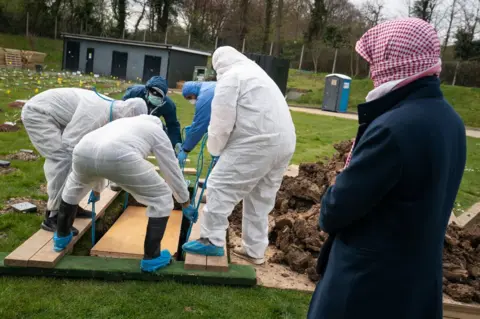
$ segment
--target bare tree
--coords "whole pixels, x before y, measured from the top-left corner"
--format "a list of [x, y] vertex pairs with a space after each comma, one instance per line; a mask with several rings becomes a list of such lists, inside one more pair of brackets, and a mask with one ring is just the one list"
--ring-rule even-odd
[[385, 7], [384, 0], [367, 0], [363, 5], [361, 9], [361, 11], [367, 21], [368, 27], [372, 27], [376, 25], [384, 20], [383, 12]]
[[268, 47], [268, 42], [270, 35], [271, 24], [273, 7], [273, 0], [266, 0], [265, 3], [265, 16], [264, 27], [263, 42], [262, 49], [263, 53], [267, 53]]
[[281, 52], [282, 48], [282, 29], [283, 9], [283, 0], [278, 0], [277, 4], [276, 25], [276, 35], [275, 40], [276, 38], [275, 52], [275, 56], [279, 56]]
[[147, 0], [134, 0], [134, 3], [137, 4], [141, 5], [142, 9], [139, 16], [136, 21], [135, 26], [134, 33], [136, 34], [138, 31], [139, 26], [144, 17], [146, 12]]
[[433, 19], [434, 15], [434, 13], [440, 2], [439, 0], [416, 0], [411, 8], [411, 12], [412, 16], [419, 18], [427, 22], [431, 23]]
[[444, 54], [446, 49], [447, 48], [451, 33], [452, 29], [452, 26], [455, 18], [457, 7], [457, 0], [453, 0], [453, 1], [451, 5], [449, 18], [448, 27], [446, 33], [442, 50], [442, 54]]

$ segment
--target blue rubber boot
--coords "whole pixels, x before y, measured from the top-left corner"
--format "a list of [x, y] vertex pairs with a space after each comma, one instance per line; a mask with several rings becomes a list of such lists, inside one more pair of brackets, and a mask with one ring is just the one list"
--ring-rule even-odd
[[182, 247], [183, 251], [193, 254], [209, 256], [224, 256], [225, 252], [223, 247], [219, 247], [214, 245], [206, 238], [200, 238], [200, 239], [192, 241], [185, 243]]
[[54, 245], [54, 251], [57, 252], [63, 251], [68, 245], [71, 241], [73, 237], [73, 235], [70, 231], [70, 234], [67, 236], [63, 237], [59, 237], [57, 232], [55, 232], [53, 237]]
[[169, 251], [167, 250], [162, 250], [159, 257], [152, 259], [143, 259], [141, 262], [141, 270], [144, 272], [154, 272], [169, 265], [171, 262], [172, 257]]

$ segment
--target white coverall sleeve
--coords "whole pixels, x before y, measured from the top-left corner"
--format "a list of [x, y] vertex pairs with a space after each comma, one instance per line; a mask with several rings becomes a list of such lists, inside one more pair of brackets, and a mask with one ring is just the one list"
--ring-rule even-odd
[[161, 174], [171, 189], [172, 189], [173, 195], [178, 202], [182, 204], [189, 200], [189, 195], [188, 188], [180, 168], [170, 141], [168, 137], [160, 125], [159, 133], [155, 135], [156, 144], [153, 148], [153, 152], [156, 158]]
[[236, 121], [236, 111], [239, 94], [239, 87], [238, 78], [234, 75], [226, 75], [222, 80], [217, 83], [212, 103], [211, 118], [208, 133], [207, 147], [211, 155], [216, 156], [220, 156], [227, 143]]

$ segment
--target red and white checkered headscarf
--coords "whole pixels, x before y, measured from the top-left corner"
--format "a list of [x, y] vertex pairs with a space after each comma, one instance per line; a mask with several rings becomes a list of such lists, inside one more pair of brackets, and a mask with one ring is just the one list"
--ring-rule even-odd
[[378, 25], [367, 31], [356, 44], [356, 50], [370, 65], [371, 77], [376, 87], [391, 81], [405, 79], [429, 70], [430, 75], [439, 74], [441, 70], [440, 49], [440, 43], [437, 33], [432, 25], [420, 19], [414, 18], [408, 18], [389, 21]]

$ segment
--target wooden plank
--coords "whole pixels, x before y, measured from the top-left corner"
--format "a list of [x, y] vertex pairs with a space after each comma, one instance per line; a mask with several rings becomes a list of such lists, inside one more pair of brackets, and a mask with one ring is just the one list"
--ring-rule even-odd
[[[198, 171], [194, 168], [189, 168], [185, 167], [183, 173], [184, 171], [184, 175], [190, 175], [195, 176], [197, 172]], [[157, 171], [161, 171], [160, 170], [158, 166], [155, 166], [155, 170]]]
[[[156, 160], [156, 157], [152, 155], [151, 155], [147, 157], [147, 159], [152, 160]], [[189, 163], [190, 161], [189, 157], [188, 159], [187, 157], [186, 162]]]
[[457, 218], [457, 223], [460, 227], [464, 227], [466, 228], [476, 224], [476, 223], [480, 222], [480, 202], [475, 204], [469, 209], [458, 217]]
[[443, 301], [443, 312], [444, 310], [443, 318], [448, 319], [446, 318], [457, 319], [480, 319], [480, 306], [476, 305], [472, 305], [446, 300]]
[[[52, 233], [50, 233], [50, 240], [28, 260], [27, 267], [54, 268], [58, 262], [66, 253], [70, 252], [75, 244], [87, 231], [91, 226], [91, 218], [79, 219], [77, 218], [74, 222], [74, 227], [78, 228], [79, 234], [74, 237], [66, 249], [60, 252], [55, 252], [53, 249], [53, 244]], [[101, 199], [96, 204], [96, 219], [102, 217], [106, 209], [118, 195], [118, 193], [107, 188], [101, 193]], [[89, 208], [86, 204], [87, 198], [84, 198], [80, 204], [83, 208]]]
[[[108, 231], [92, 249], [90, 255], [94, 256], [120, 258], [127, 258], [142, 259], [144, 254], [144, 242], [148, 220], [146, 213], [147, 207], [129, 206], [126, 210]], [[168, 222], [164, 237], [161, 244], [161, 249], [168, 249], [173, 256], [177, 252], [182, 216], [182, 211], [173, 210], [171, 214]]]
[[[205, 256], [193, 254], [186, 253], [184, 266], [186, 270], [206, 270], [207, 266], [207, 257]], [[199, 215], [198, 220], [193, 226], [188, 241], [199, 239], [200, 237], [201, 228], [200, 223], [204, 205], [201, 204], [199, 207]]]
[[[28, 262], [35, 254], [44, 248], [44, 246], [48, 245], [52, 239], [53, 233], [40, 229], [33, 235], [28, 239], [21, 245], [7, 256], [4, 261], [5, 265], [10, 266], [25, 267], [29, 266]], [[87, 208], [87, 204], [89, 195], [87, 195], [79, 204], [82, 208]], [[110, 196], [104, 190], [101, 196], [104, 197]], [[109, 189], [109, 193], [111, 192]]]

